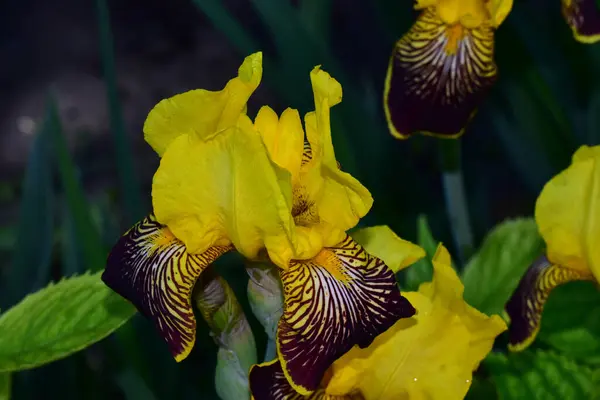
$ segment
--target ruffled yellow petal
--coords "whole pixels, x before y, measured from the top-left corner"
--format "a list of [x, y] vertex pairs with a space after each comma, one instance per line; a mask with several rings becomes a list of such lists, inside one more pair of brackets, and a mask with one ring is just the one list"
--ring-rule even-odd
[[571, 165], [548, 182], [543, 189], [536, 203], [535, 216], [539, 230], [547, 245], [547, 255], [551, 263], [578, 270], [582, 272], [591, 270], [596, 279], [600, 278], [600, 254], [597, 250], [597, 241], [600, 234], [600, 146], [593, 147], [583, 146], [574, 155]]
[[506, 18], [512, 9], [513, 4], [513, 0], [493, 0], [486, 3], [491, 16], [492, 24], [495, 27], [499, 27]]
[[315, 209], [320, 220], [341, 231], [345, 231], [355, 226], [358, 222], [371, 208], [373, 200], [368, 190], [357, 180], [349, 174], [340, 170], [336, 160], [331, 137], [330, 116], [330, 108], [341, 101], [342, 92], [341, 85], [327, 73], [316, 67], [310, 74], [315, 100], [315, 112], [307, 114], [305, 118], [306, 135], [311, 147], [311, 158], [304, 166], [300, 183], [307, 199]]
[[496, 336], [507, 328], [499, 316], [489, 317], [472, 308], [462, 300], [463, 286], [451, 265], [447, 251], [442, 246], [435, 257], [433, 282], [421, 286], [419, 292], [404, 293], [417, 312], [413, 318], [400, 320], [391, 328], [376, 338], [367, 349], [354, 348], [333, 364], [333, 376], [327, 385], [326, 392], [332, 395], [342, 395], [359, 389], [365, 399], [428, 398], [463, 399], [470, 386], [473, 371], [491, 349]]
[[355, 240], [370, 253], [381, 259], [396, 273], [402, 269], [414, 263], [425, 256], [425, 252], [421, 247], [403, 239], [397, 236], [387, 225], [377, 226], [360, 229], [351, 234], [352, 238]]
[[264, 106], [259, 111], [255, 120], [255, 127], [261, 135], [272, 159], [276, 164], [290, 172], [292, 178], [292, 182], [295, 183], [299, 176], [303, 152], [304, 140], [304, 132], [300, 118], [297, 110], [286, 108], [279, 119], [275, 112], [268, 106]]
[[159, 222], [167, 226], [178, 239], [182, 241], [191, 254], [202, 253], [211, 246], [234, 244], [237, 250], [248, 258], [254, 258], [262, 247], [266, 247], [274, 262], [283, 267], [287, 266], [287, 261], [294, 256], [297, 243], [291, 214], [292, 192], [289, 173], [278, 167], [270, 161], [259, 134], [253, 130], [252, 122], [245, 115], [238, 125], [227, 129], [211, 140], [199, 142], [187, 134], [178, 136], [169, 146], [154, 177], [152, 191], [154, 212]]
[[238, 76], [229, 81], [222, 91], [211, 91], [200, 89], [186, 92], [161, 101], [150, 111], [143, 128], [146, 140], [161, 157], [169, 146], [178, 136], [185, 134], [192, 138], [208, 139], [220, 132], [237, 124], [240, 115], [244, 113], [248, 99], [260, 83], [262, 76], [262, 53], [258, 52], [247, 57], [239, 69]]

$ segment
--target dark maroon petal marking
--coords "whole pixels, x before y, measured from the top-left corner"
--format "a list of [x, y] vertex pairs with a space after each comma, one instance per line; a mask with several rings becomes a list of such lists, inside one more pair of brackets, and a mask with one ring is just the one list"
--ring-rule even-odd
[[551, 291], [560, 285], [571, 281], [592, 279], [592, 276], [580, 271], [552, 264], [545, 256], [541, 256], [529, 267], [505, 308], [511, 320], [509, 331], [509, 349], [513, 351], [521, 351], [530, 345], [535, 339], [539, 331], [542, 313], [545, 304]]
[[449, 26], [442, 22], [434, 9], [428, 9], [423, 12], [407, 34], [402, 37], [397, 43], [389, 64], [385, 86], [384, 103], [388, 124], [393, 135], [399, 138], [405, 138], [417, 132], [455, 138], [460, 135], [493, 84], [496, 79], [497, 69], [494, 60], [494, 29], [487, 24], [475, 29], [467, 29], [459, 25]]
[[158, 223], [152, 214], [132, 227], [116, 244], [109, 255], [106, 268], [102, 276], [103, 281], [113, 290], [134, 304], [141, 313], [153, 321], [177, 361], [184, 359], [190, 353], [195, 341], [196, 323], [191, 305], [191, 295], [194, 284], [203, 270], [221, 255], [231, 249], [227, 247], [214, 247], [199, 255], [188, 254], [183, 243], [176, 239], [166, 227]]
[[600, 8], [595, 0], [562, 0], [562, 12], [568, 24], [571, 28], [577, 40], [590, 43], [600, 40]]
[[389, 328], [399, 319], [414, 316], [415, 310], [406, 298], [401, 296], [393, 272], [379, 259], [369, 254], [349, 236], [337, 246], [324, 250], [312, 260], [291, 262], [289, 268], [280, 272], [284, 290], [284, 312], [279, 322], [277, 336], [279, 358], [294, 389], [305, 395], [317, 389], [323, 376], [332, 363], [355, 345], [366, 348], [375, 337]]

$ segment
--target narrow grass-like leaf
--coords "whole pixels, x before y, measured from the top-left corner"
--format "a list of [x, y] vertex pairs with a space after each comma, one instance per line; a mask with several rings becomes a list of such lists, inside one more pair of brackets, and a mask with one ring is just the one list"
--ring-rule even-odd
[[117, 168], [126, 219], [127, 226], [137, 222], [145, 213], [142, 207], [139, 183], [134, 172], [134, 166], [131, 148], [127, 135], [120, 102], [118, 96], [117, 77], [115, 67], [113, 44], [109, 12], [106, 0], [96, 0], [97, 13], [100, 36], [100, 48], [110, 117], [110, 125], [115, 146]]
[[67, 356], [99, 341], [121, 326], [135, 314], [135, 308], [105, 285], [100, 278], [100, 272], [64, 279], [28, 296], [24, 300], [1, 315], [0, 320], [0, 372], [14, 371], [33, 368]]
[[116, 380], [119, 386], [124, 393], [127, 400], [155, 400], [156, 398], [153, 393], [135, 371], [131, 368], [127, 368], [116, 376]]
[[6, 306], [14, 304], [23, 296], [29, 292], [43, 286], [49, 280], [53, 241], [54, 219], [54, 192], [52, 182], [52, 172], [49, 145], [50, 114], [46, 112], [46, 117], [40, 131], [36, 135], [29, 157], [25, 173], [19, 219], [17, 238], [10, 269], [3, 286], [2, 305]]
[[465, 286], [464, 297], [467, 302], [488, 315], [502, 313], [505, 304], [517, 286], [521, 278], [529, 266], [542, 252], [544, 244], [538, 233], [535, 221], [530, 218], [505, 221], [497, 226], [489, 233], [480, 249], [467, 264], [462, 275], [462, 280]]
[[63, 203], [61, 224], [59, 242], [60, 240], [61, 257], [60, 257], [62, 264], [61, 266], [62, 276], [70, 276], [78, 274], [84, 271], [78, 244], [78, 240], [74, 223], [69, 207]]
[[506, 400], [529, 399], [533, 400], [562, 399], [591, 399], [598, 394], [598, 389], [594, 385], [594, 370], [577, 364], [563, 355], [554, 352], [530, 349], [524, 352], [507, 354], [495, 353], [490, 354], [484, 362], [486, 369], [490, 372], [498, 390], [499, 397]]
[[421, 283], [431, 281], [433, 274], [433, 268], [432, 259], [436, 251], [438, 243], [434, 238], [425, 215], [420, 215], [417, 220], [417, 244], [425, 250], [426, 256], [411, 266], [405, 269], [405, 284], [406, 290], [417, 290]]
[[10, 400], [11, 396], [11, 392], [12, 374], [7, 372], [3, 373], [0, 373], [0, 400]]
[[97, 271], [104, 268], [105, 259], [106, 253], [102, 246], [100, 236], [93, 223], [88, 208], [88, 203], [81, 185], [77, 178], [76, 169], [69, 153], [66, 141], [62, 131], [62, 128], [55, 101], [51, 98], [48, 104], [50, 115], [50, 130], [61, 183], [64, 189], [68, 205], [72, 214], [76, 233], [81, 244], [83, 257], [86, 264], [86, 269]]

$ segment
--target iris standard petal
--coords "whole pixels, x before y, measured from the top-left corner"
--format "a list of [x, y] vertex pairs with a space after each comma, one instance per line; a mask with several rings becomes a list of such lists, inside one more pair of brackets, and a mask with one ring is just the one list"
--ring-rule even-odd
[[510, 318], [509, 339], [509, 350], [514, 351], [521, 351], [528, 347], [535, 339], [539, 330], [543, 309], [551, 291], [560, 285], [571, 281], [582, 280], [590, 280], [594, 278], [589, 272], [581, 271], [550, 263], [546, 256], [542, 256], [533, 263], [523, 277], [505, 308]]
[[247, 57], [238, 70], [238, 77], [231, 79], [222, 91], [211, 91], [200, 89], [186, 92], [161, 101], [151, 110], [145, 122], [143, 130], [146, 140], [161, 157], [174, 139], [186, 133], [192, 137], [205, 140], [226, 129], [237, 124], [240, 115], [245, 114], [246, 104], [249, 98], [261, 81], [262, 75], [262, 53], [258, 52]]
[[195, 342], [196, 323], [191, 303], [191, 297], [194, 284], [202, 272], [221, 255], [230, 250], [230, 246], [221, 246], [211, 247], [201, 254], [188, 254], [183, 243], [175, 238], [168, 228], [158, 223], [152, 214], [134, 226], [119, 240], [110, 253], [102, 279], [113, 290], [134, 304], [141, 313], [153, 321], [160, 334], [164, 338], [176, 360], [180, 361], [187, 357]]
[[599, 280], [600, 276], [600, 254], [597, 250], [597, 242], [600, 235], [600, 146], [589, 147], [584, 145], [577, 150], [569, 167], [551, 179], [544, 187], [537, 200], [535, 208], [535, 218], [540, 233], [547, 245], [547, 256], [551, 263], [578, 270], [582, 272], [591, 271]]
[[271, 162], [259, 134], [255, 131], [249, 119], [244, 116], [240, 121], [247, 122], [227, 129], [211, 140], [205, 141], [190, 140], [188, 135], [180, 136], [172, 142], [162, 158], [159, 168], [154, 176], [152, 189], [153, 207], [158, 221], [168, 226], [175, 236], [183, 242], [192, 254], [201, 253], [211, 246], [233, 244], [238, 252], [248, 258], [255, 258], [260, 250], [266, 247], [273, 262], [284, 268], [295, 253], [296, 241], [293, 219], [290, 212], [292, 205], [292, 191], [289, 173]]
[[398, 319], [412, 316], [416, 309], [400, 294], [394, 274], [381, 260], [368, 254], [364, 249], [350, 238], [345, 239], [335, 247], [323, 249], [314, 259], [306, 261], [292, 261], [288, 269], [280, 271], [284, 292], [284, 311], [278, 325], [277, 340], [278, 355], [287, 378], [297, 392], [306, 395], [317, 389], [325, 372], [334, 361], [355, 345], [366, 347], [377, 336], [394, 324]]
[[576, 40], [583, 43], [594, 43], [600, 40], [600, 7], [596, 0], [561, 0], [562, 10], [563, 15], [567, 23], [571, 29]]
[[425, 9], [409, 32], [398, 41], [389, 64], [384, 88], [384, 106], [389, 128], [393, 136], [404, 139], [417, 132], [443, 137], [452, 138], [460, 136], [481, 102], [495, 81], [497, 73], [497, 69], [494, 59], [494, 28], [488, 21], [475, 28], [466, 28], [460, 24], [447, 25], [440, 17], [434, 8]]

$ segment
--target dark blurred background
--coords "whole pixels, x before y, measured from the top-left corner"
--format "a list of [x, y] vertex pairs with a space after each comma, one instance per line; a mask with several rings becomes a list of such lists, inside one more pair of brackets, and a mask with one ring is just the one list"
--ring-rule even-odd
[[[113, 39], [116, 95], [123, 117], [122, 129], [129, 144], [133, 177], [140, 199], [133, 211], [123, 212], [122, 170], [114, 137], [113, 113], [108, 103], [105, 63], [99, 27], [108, 20], [99, 18], [98, 3], [91, 0], [2, 0], [0, 16], [0, 285], [3, 310], [50, 280], [90, 269], [78, 248], [73, 210], [58, 173], [51, 173], [47, 192], [34, 190], [42, 186], [30, 180], [32, 211], [37, 205], [53, 215], [50, 227], [24, 222], [24, 173], [32, 161], [35, 136], [43, 125], [48, 93], [53, 92], [77, 178], [105, 250], [132, 223], [131, 214], [143, 215], [150, 210], [150, 183], [159, 159], [143, 139], [142, 126], [148, 111], [161, 99], [195, 88], [222, 89], [248, 53], [263, 49], [266, 61], [263, 82], [249, 104], [250, 115], [265, 103], [279, 112], [289, 106], [306, 113], [312, 106], [309, 71], [319, 63], [343, 84], [345, 101], [334, 109], [334, 145], [343, 168], [359, 177], [374, 194], [375, 206], [362, 225], [388, 224], [400, 235], [414, 241], [417, 215], [426, 214], [435, 237], [454, 249], [446, 214], [436, 139], [423, 137], [398, 142], [387, 132], [381, 101], [386, 68], [395, 41], [406, 31], [415, 18], [410, 1], [268, 0], [132, 0], [108, 1]], [[572, 152], [579, 144], [599, 142], [598, 49], [575, 42], [560, 14], [560, 1], [517, 1], [509, 18], [497, 32], [497, 60], [501, 78], [461, 140], [464, 179], [476, 245], [495, 224], [509, 217], [532, 215], [535, 198], [546, 180], [568, 164]], [[13, 399], [80, 398], [174, 399], [215, 398], [212, 378], [217, 350], [201, 321], [197, 345], [190, 359], [176, 365], [149, 323], [136, 316], [134, 320], [139, 359], [131, 361], [113, 337], [81, 353], [44, 367], [15, 374]], [[17, 270], [17, 249], [39, 252], [41, 229], [51, 231], [49, 260]], [[225, 270], [240, 298], [244, 298], [246, 278], [240, 267], [237, 271]], [[265, 340], [258, 332], [259, 356]]]

